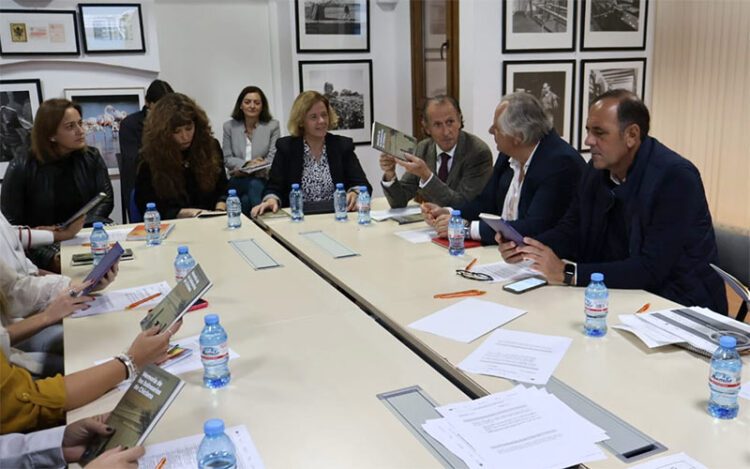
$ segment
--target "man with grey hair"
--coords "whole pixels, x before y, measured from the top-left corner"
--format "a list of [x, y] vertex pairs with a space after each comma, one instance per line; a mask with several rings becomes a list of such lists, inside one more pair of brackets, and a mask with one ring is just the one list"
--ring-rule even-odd
[[[523, 235], [532, 236], [553, 227], [566, 211], [570, 203], [585, 165], [581, 156], [556, 133], [540, 101], [529, 93], [517, 92], [503, 97], [496, 108], [489, 131], [494, 137], [499, 154], [491, 177], [481, 194], [466, 204], [457, 207], [468, 225], [471, 238], [486, 244], [495, 244], [495, 231], [479, 219], [480, 212], [499, 215]], [[428, 223], [436, 227], [440, 236], [447, 237], [447, 225], [450, 217], [448, 209], [432, 204], [424, 204], [423, 212]]]

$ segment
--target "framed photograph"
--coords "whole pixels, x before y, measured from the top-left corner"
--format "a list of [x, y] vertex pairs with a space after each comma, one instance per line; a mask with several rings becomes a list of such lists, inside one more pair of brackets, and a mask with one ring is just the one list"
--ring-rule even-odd
[[645, 50], [647, 21], [648, 0], [584, 0], [582, 3], [581, 50], [585, 51], [604, 50]]
[[104, 4], [88, 3], [78, 5], [81, 21], [81, 29], [83, 33], [83, 44], [85, 53], [119, 53], [146, 52], [142, 17], [140, 4]]
[[577, 0], [503, 0], [503, 26], [502, 49], [503, 53], [526, 52], [548, 52], [575, 51]]
[[0, 55], [79, 55], [78, 34], [76, 27], [76, 12], [60, 10], [30, 10], [0, 9]]
[[13, 159], [26, 156], [30, 148], [31, 134], [34, 117], [42, 102], [41, 83], [39, 79], [19, 79], [17, 80], [0, 80], [0, 180], [4, 177], [8, 165]]
[[589, 108], [596, 97], [611, 89], [625, 89], [635, 93], [643, 100], [645, 91], [646, 58], [630, 58], [619, 60], [581, 60], [581, 87], [580, 94], [581, 98], [579, 128], [579, 151], [588, 151], [584, 144], [585, 130]]
[[145, 92], [143, 88], [98, 88], [94, 89], [64, 89], [65, 97], [81, 106], [83, 123], [86, 134], [86, 144], [97, 148], [101, 154], [111, 175], [119, 173], [117, 161], [117, 155], [120, 151], [119, 138], [119, 127], [122, 120], [130, 114], [141, 110], [145, 103]]
[[295, 15], [297, 35], [297, 52], [370, 52], [370, 27], [369, 0], [295, 0]]
[[520, 91], [532, 94], [540, 100], [546, 112], [552, 119], [553, 125], [560, 137], [570, 143], [572, 142], [573, 128], [573, 99], [575, 76], [575, 60], [563, 60], [559, 61], [504, 61], [502, 95]]
[[300, 85], [300, 91], [315, 90], [326, 96], [339, 117], [338, 129], [331, 129], [334, 133], [352, 138], [355, 144], [369, 144], [371, 139], [371, 128], [373, 120], [372, 60], [350, 60], [348, 61], [299, 61]]

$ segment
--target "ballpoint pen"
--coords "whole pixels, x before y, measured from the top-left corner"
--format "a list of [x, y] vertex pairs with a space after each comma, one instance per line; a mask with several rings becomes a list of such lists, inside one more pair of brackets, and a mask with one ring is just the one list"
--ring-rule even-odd
[[154, 469], [163, 469], [166, 464], [167, 460], [166, 456], [163, 456], [159, 461], [157, 464]]
[[641, 308], [637, 310], [635, 314], [643, 313], [649, 310], [650, 306], [650, 303], [645, 303]]
[[478, 259], [476, 258], [474, 258], [465, 268], [464, 270], [468, 271], [472, 270], [471, 269], [476, 263]]
[[124, 309], [128, 310], [133, 309], [161, 295], [161, 292], [157, 292], [157, 293], [150, 295], [135, 302], [129, 305]]
[[433, 298], [440, 299], [446, 299], [485, 295], [486, 291], [474, 289], [470, 289], [472, 290], [467, 290], [448, 293], [435, 294]]

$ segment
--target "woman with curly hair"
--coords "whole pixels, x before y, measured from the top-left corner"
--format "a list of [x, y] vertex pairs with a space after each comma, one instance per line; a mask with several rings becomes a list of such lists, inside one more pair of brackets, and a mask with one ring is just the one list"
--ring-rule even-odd
[[135, 200], [140, 211], [144, 214], [147, 202], [154, 202], [163, 219], [195, 217], [204, 210], [225, 210], [227, 181], [224, 169], [221, 148], [217, 140], [213, 137], [206, 113], [189, 97], [180, 93], [174, 93], [161, 98], [149, 113], [145, 123], [141, 159], [137, 172], [135, 187]]

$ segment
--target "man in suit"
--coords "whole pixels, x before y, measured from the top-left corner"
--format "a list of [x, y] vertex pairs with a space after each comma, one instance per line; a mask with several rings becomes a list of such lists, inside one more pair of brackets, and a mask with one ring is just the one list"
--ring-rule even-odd
[[[470, 235], [472, 239], [481, 240], [483, 244], [495, 244], [495, 230], [479, 219], [479, 213], [488, 213], [500, 216], [523, 235], [534, 236], [554, 226], [565, 213], [572, 199], [585, 164], [581, 156], [557, 134], [542, 103], [533, 95], [523, 92], [516, 92], [503, 97], [497, 107], [489, 131], [494, 137], [499, 154], [491, 177], [480, 195], [464, 205], [456, 207], [461, 210], [463, 219], [470, 223]], [[427, 223], [436, 227], [439, 236], [446, 237], [450, 211], [432, 204], [423, 204], [423, 210]]]
[[[481, 191], [491, 174], [492, 156], [488, 146], [478, 137], [463, 131], [463, 118], [457, 101], [449, 96], [437, 96], [427, 100], [423, 112], [423, 124], [425, 131], [430, 137], [419, 142], [414, 155], [405, 153], [406, 162], [382, 153], [380, 157], [380, 166], [384, 173], [381, 183], [386, 197], [391, 207], [405, 207], [409, 200], [417, 196], [422, 200], [442, 205], [459, 206], [472, 199]], [[395, 170], [397, 164], [407, 170], [402, 178], [398, 180]]]
[[578, 191], [567, 213], [554, 228], [534, 238], [526, 237], [522, 246], [500, 239], [500, 252], [508, 263], [530, 258], [534, 262], [533, 268], [544, 274], [550, 283], [585, 286], [594, 272], [602, 272], [609, 288], [644, 289], [681, 304], [703, 306], [726, 315], [727, 305], [723, 281], [709, 265], [719, 260], [711, 217], [699, 172], [693, 164], [648, 135], [650, 120], [648, 109], [633, 93], [623, 90], [610, 90], [597, 98], [590, 107], [586, 125], [587, 135], [585, 142], [591, 149], [591, 161], [582, 176]]

